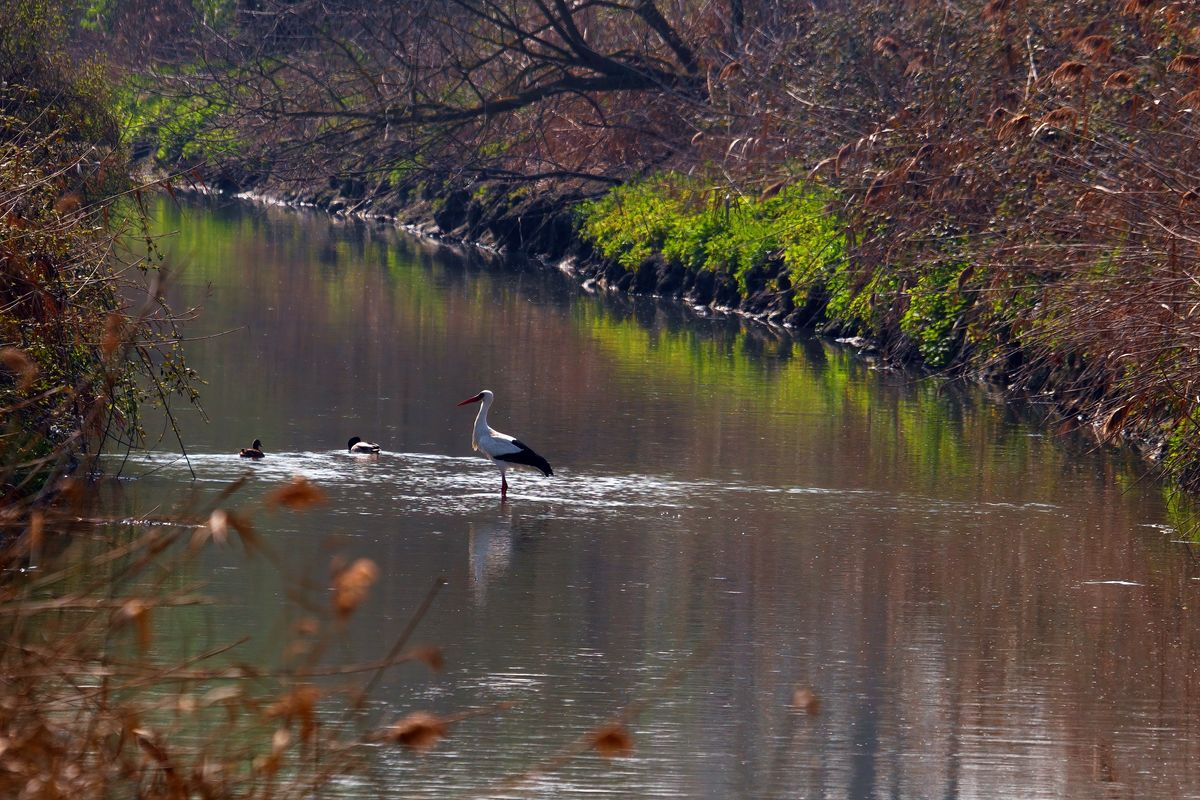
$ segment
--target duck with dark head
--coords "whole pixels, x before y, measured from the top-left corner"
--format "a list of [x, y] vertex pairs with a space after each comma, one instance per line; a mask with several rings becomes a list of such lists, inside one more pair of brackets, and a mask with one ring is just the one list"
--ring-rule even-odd
[[256, 438], [253, 442], [251, 447], [241, 449], [238, 455], [242, 458], [260, 459], [265, 456], [262, 446], [261, 440]]
[[358, 436], [354, 436], [348, 441], [347, 446], [348, 452], [355, 454], [378, 454], [381, 450], [380, 445], [362, 440]]

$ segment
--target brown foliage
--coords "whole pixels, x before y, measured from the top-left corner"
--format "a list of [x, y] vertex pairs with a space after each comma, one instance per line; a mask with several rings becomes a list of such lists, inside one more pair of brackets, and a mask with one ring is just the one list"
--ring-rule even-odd
[[1068, 86], [1089, 83], [1091, 76], [1091, 69], [1086, 63], [1075, 61], [1068, 61], [1060, 65], [1050, 76], [1051, 84], [1058, 86]]
[[325, 504], [327, 500], [325, 493], [303, 476], [298, 475], [293, 478], [291, 482], [272, 491], [265, 499], [266, 503], [269, 507], [282, 507], [294, 510], [304, 510]]
[[810, 715], [816, 715], [820, 713], [820, 701], [818, 697], [811, 688], [803, 687], [797, 687], [793, 693], [792, 704], [793, 709], [805, 712]]
[[1032, 127], [1032, 119], [1031, 115], [1023, 113], [1014, 115], [1004, 122], [1001, 126], [998, 132], [998, 137], [1002, 140], [1010, 140], [1024, 135], [1028, 133]]
[[1168, 72], [1184, 73], [1195, 75], [1200, 71], [1200, 56], [1186, 54], [1182, 54], [1177, 56], [1168, 63]]
[[360, 558], [344, 568], [336, 569], [332, 579], [333, 591], [333, 606], [338, 617], [345, 618], [352, 614], [366, 598], [369, 588], [377, 581], [379, 574], [378, 568], [370, 559]]
[[386, 738], [391, 741], [421, 752], [431, 749], [448, 734], [448, 725], [443, 719], [430, 712], [413, 712], [394, 723], [386, 730]]
[[633, 753], [633, 740], [627, 729], [619, 723], [612, 723], [603, 726], [594, 732], [591, 737], [592, 747], [601, 755], [610, 758], [628, 756]]
[[[136, 523], [106, 521], [104, 495], [89, 489], [81, 500], [63, 492], [27, 517], [27, 534], [0, 551], [5, 638], [0, 647], [0, 756], [0, 797], [145, 798], [152, 800], [248, 797], [305, 798], [324, 794], [346, 775], [363, 776], [364, 745], [379, 740], [355, 705], [373, 689], [384, 669], [416, 660], [440, 669], [443, 660], [438, 648], [422, 648], [362, 664], [321, 664], [320, 654], [330, 650], [341, 627], [305, 616], [296, 627], [297, 636], [318, 637], [296, 657], [288, 644], [284, 648], [286, 667], [277, 670], [245, 664], [237, 648], [250, 637], [176, 659], [173, 647], [154, 646], [156, 631], [177, 628], [179, 611], [216, 601], [179, 587], [193, 583], [202, 549], [214, 536], [196, 545], [193, 531], [230, 525], [212, 506], [186, 507], [170, 517]], [[448, 718], [416, 713], [393, 726], [386, 738], [419, 750], [432, 746], [455, 720], [505, 709], [505, 704]], [[296, 610], [320, 608], [307, 583], [296, 581], [286, 594]], [[376, 571], [361, 559], [344, 571], [348, 576]], [[428, 609], [427, 603], [407, 623], [410, 632]], [[340, 676], [338, 684], [319, 683], [323, 676]], [[245, 518], [263, 509], [257, 505], [237, 515]], [[34, 558], [38, 570], [18, 569]], [[237, 484], [220, 496], [230, 502]]]
[[1136, 81], [1134, 74], [1128, 70], [1117, 70], [1110, 74], [1105, 81], [1104, 86], [1107, 89], [1127, 89], [1133, 86]]
[[981, 19], [990, 21], [1000, 16], [1006, 12], [1011, 4], [1011, 0], [990, 0], [985, 5], [981, 12]]
[[897, 40], [890, 36], [882, 36], [874, 41], [874, 50], [878, 53], [889, 55], [897, 55], [901, 49], [901, 45]]
[[1107, 37], [1099, 35], [1093, 35], [1082, 38], [1078, 43], [1076, 47], [1097, 61], [1101, 62], [1106, 61], [1110, 58], [1113, 47], [1113, 43], [1111, 39]]

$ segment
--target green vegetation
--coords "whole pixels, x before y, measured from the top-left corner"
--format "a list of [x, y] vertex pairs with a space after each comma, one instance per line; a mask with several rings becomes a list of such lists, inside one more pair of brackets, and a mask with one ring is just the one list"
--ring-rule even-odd
[[830, 193], [821, 186], [794, 184], [765, 200], [730, 194], [727, 188], [672, 174], [663, 174], [617, 187], [600, 199], [581, 205], [582, 232], [607, 257], [632, 271], [654, 253], [692, 270], [708, 270], [732, 275], [744, 293], [749, 276], [773, 263], [785, 264], [795, 286], [807, 287], [823, 283], [840, 268], [845, 257], [845, 241], [835, 216], [830, 213]]
[[885, 338], [896, 330], [908, 339], [923, 364], [935, 368], [945, 367], [957, 353], [962, 339], [961, 322], [969, 303], [958, 282], [967, 267], [963, 262], [947, 261], [904, 270], [885, 263], [875, 266], [867, 281], [856, 284], [848, 262], [845, 230], [833, 208], [833, 192], [818, 184], [792, 184], [765, 200], [736, 195], [698, 180], [668, 173], [625, 184], [580, 207], [581, 232], [604, 256], [631, 271], [654, 255], [695, 272], [708, 271], [732, 275], [743, 298], [757, 289], [790, 293], [798, 306], [811, 296], [824, 297], [824, 321], [841, 329]]
[[183, 97], [169, 96], [153, 90], [144, 79], [133, 78], [115, 92], [115, 109], [127, 138], [131, 141], [149, 146], [154, 157], [159, 163], [180, 166], [194, 166], [238, 158], [244, 153], [244, 145], [234, 133], [217, 123], [228, 110], [227, 105], [200, 97]]

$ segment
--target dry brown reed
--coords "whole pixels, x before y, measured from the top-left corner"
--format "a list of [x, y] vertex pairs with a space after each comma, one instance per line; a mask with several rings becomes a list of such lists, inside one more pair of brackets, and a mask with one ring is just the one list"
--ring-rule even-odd
[[[1043, 404], [1056, 419], [1092, 432], [1102, 442], [1131, 441], [1145, 448], [1182, 485], [1200, 490], [1200, 396], [1194, 375], [1200, 374], [1200, 226], [1195, 138], [1197, 56], [1180, 51], [1194, 40], [1200, 13], [1193, 5], [1128, 1], [1119, 10], [1099, 1], [1071, 4], [986, 3], [958, 15], [948, 28], [939, 13], [866, 2], [802, 15], [807, 33], [771, 52], [775, 65], [747, 63], [747, 74], [784, 76], [774, 88], [789, 99], [790, 119], [763, 148], [779, 164], [792, 157], [837, 167], [812, 173], [840, 190], [851, 250], [845, 283], [868, 311], [832, 322], [876, 337], [893, 359], [920, 361], [921, 342], [910, 311], [917, 299], [955, 309], [941, 332], [956, 353], [942, 369], [983, 374]], [[939, 41], [939, 49], [916, 76], [877, 54], [895, 53], [883, 42]], [[730, 177], [759, 175], [767, 159], [722, 164]], [[698, 161], [716, 157], [723, 139], [711, 128], [700, 141]], [[749, 120], [756, 110], [749, 100], [734, 105]], [[804, 64], [803, 70], [789, 72], [782, 63]]]
[[[375, 743], [388, 742], [418, 750], [429, 748], [455, 720], [418, 712], [382, 729], [366, 713], [341, 714], [346, 707], [361, 708], [364, 695], [384, 671], [408, 662], [440, 669], [441, 653], [408, 644], [420, 615], [412, 620], [385, 658], [360, 664], [326, 664], [321, 657], [342, 634], [345, 621], [360, 609], [379, 570], [364, 558], [333, 574], [328, 594], [298, 582], [287, 592], [294, 617], [302, 618], [275, 663], [250, 663], [239, 654], [248, 637], [225, 642], [190, 657], [179, 657], [172, 619], [193, 606], [217, 603], [190, 579], [208, 548], [240, 545], [248, 558], [276, 559], [253, 520], [267, 505], [262, 501], [234, 508], [243, 479], [204, 504], [182, 509], [166, 519], [104, 522], [99, 491], [63, 492], [22, 519], [6, 518], [0, 562], [0, 615], [5, 633], [0, 642], [0, 743], [0, 796], [36, 800], [55, 798], [301, 798], [314, 796], [342, 776], [360, 773]], [[291, 490], [275, 507], [303, 508]], [[344, 591], [346, 573], [355, 575], [351, 592]]]

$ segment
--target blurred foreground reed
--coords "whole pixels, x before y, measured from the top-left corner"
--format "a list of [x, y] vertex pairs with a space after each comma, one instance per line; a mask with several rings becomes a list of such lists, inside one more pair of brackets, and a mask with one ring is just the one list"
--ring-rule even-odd
[[408, 647], [409, 639], [443, 581], [439, 579], [388, 652], [371, 663], [327, 665], [325, 657], [379, 575], [370, 560], [334, 561], [327, 585], [315, 587], [292, 581], [281, 603], [295, 620], [276, 667], [247, 663], [238, 652], [248, 637], [221, 643], [189, 658], [166, 656], [155, 636], [182, 608], [215, 602], [187, 578], [207, 547], [239, 547], [248, 558], [276, 559], [251, 522], [264, 504], [296, 509], [324, 501], [322, 493], [302, 478], [276, 490], [260, 502], [232, 509], [242, 478], [213, 499], [156, 520], [108, 521], [97, 515], [97, 492], [69, 479], [50, 503], [6, 524], [1, 558], [0, 617], [5, 627], [0, 652], [0, 796], [18, 798], [140, 797], [145, 798], [311, 797], [341, 777], [359, 771], [374, 745], [394, 744], [420, 750], [434, 745], [457, 719], [419, 713], [380, 727], [368, 727], [364, 701], [386, 668], [415, 660], [434, 670], [442, 667], [439, 649]]

